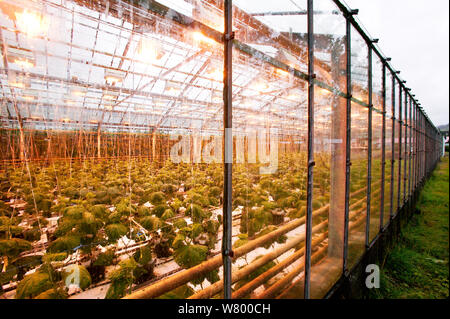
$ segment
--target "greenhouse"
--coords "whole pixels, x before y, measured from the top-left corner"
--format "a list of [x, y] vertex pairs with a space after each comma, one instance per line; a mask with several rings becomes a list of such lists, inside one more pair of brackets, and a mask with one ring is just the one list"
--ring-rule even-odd
[[1, 89], [0, 168], [0, 295], [6, 299], [93, 298], [172, 298], [295, 299], [323, 298], [351, 271], [401, 211], [410, 208], [417, 192], [442, 155], [442, 138], [411, 90], [357, 18], [357, 12], [339, 0], [155, 0], [0, 0]]

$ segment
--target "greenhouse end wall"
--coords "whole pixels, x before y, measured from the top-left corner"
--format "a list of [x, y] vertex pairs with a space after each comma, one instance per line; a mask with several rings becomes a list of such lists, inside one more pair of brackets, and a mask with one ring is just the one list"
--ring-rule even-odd
[[408, 87], [355, 17], [358, 12], [335, 0], [258, 1], [186, 0], [137, 1], [93, 0], [0, 0], [1, 91], [0, 196], [0, 294], [7, 298], [204, 298], [263, 299], [323, 298], [334, 291], [364, 264], [383, 252], [383, 245], [393, 238], [401, 216], [407, 216], [423, 183], [442, 155], [442, 137]]

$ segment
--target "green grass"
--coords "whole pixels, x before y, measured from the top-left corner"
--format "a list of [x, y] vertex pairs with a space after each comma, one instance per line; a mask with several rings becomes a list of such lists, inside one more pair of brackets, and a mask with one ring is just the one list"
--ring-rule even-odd
[[381, 266], [380, 289], [372, 289], [370, 298], [411, 299], [440, 299], [449, 297], [449, 160], [448, 153], [433, 173], [421, 192], [417, 206], [420, 213], [415, 215], [407, 225], [403, 228], [398, 241], [389, 252]]

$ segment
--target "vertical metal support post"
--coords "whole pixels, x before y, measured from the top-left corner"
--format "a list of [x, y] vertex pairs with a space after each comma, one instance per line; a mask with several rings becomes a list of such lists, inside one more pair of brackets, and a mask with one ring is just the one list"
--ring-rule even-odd
[[417, 127], [418, 129], [417, 120], [417, 105], [415, 100], [413, 104], [414, 112], [414, 160], [414, 191], [416, 190], [417, 186], [417, 180], [418, 182], [417, 174], [418, 168], [417, 170], [418, 156], [418, 132]]
[[395, 158], [395, 120], [396, 122], [395, 113], [395, 77], [392, 76], [392, 99], [391, 97], [392, 105], [392, 140], [391, 145], [392, 143], [391, 166], [390, 188], [390, 219], [392, 219], [394, 215], [393, 205], [394, 203], [394, 180]]
[[417, 118], [418, 124], [418, 142], [419, 140], [418, 147], [418, 164], [417, 162], [418, 168], [418, 181], [417, 179], [418, 186], [420, 185], [421, 181], [421, 169], [422, 155], [422, 151], [423, 143], [421, 129], [421, 115], [419, 107], [418, 108], [417, 112], [418, 120]]
[[366, 250], [369, 246], [370, 240], [370, 223], [371, 201], [372, 161], [372, 118], [373, 114], [372, 95], [372, 49], [370, 44], [368, 42], [368, 103], [369, 107], [368, 112], [368, 158], [367, 175], [366, 214], [366, 231], [365, 242]]
[[420, 183], [422, 184], [423, 179], [424, 175], [424, 151], [425, 147], [424, 128], [424, 123], [423, 114], [421, 110], [420, 113], [420, 125], [421, 143], [421, 151], [420, 170]]
[[314, 71], [314, 39], [313, 8], [313, 0], [307, 0], [307, 21], [308, 43], [308, 125], [308, 166], [307, 189], [307, 202], [306, 223], [305, 254], [305, 258], [304, 295], [305, 299], [310, 299], [310, 283], [311, 261], [312, 220], [313, 168], [315, 164], [314, 161], [314, 80], [315, 76]]
[[401, 189], [401, 175], [402, 155], [402, 128], [403, 124], [402, 119], [402, 87], [403, 86], [399, 85], [399, 157], [398, 172], [397, 203], [397, 211], [396, 213], [400, 210], [401, 206], [400, 207]]
[[[223, 228], [222, 251], [223, 267], [224, 289], [224, 299], [231, 299], [232, 291], [231, 292], [232, 278], [232, 259], [233, 255], [232, 248], [232, 158], [233, 160], [232, 151], [232, 99], [232, 48], [234, 35], [232, 29], [232, 0], [225, 0], [224, 5], [224, 21], [225, 25], [224, 40], [224, 86], [223, 90], [224, 110], [224, 127], [225, 151], [223, 156], [224, 162], [224, 194], [223, 217]], [[231, 161], [225, 160], [231, 158]]]
[[413, 143], [412, 145], [413, 139], [412, 140], [413, 127], [413, 123], [412, 104], [412, 100], [410, 96], [409, 103], [409, 145], [408, 149], [409, 153], [409, 161], [408, 166], [409, 164], [408, 171], [409, 169], [408, 180], [408, 197], [409, 199], [412, 193], [411, 185], [412, 187], [412, 162], [413, 158], [412, 153], [413, 147], [412, 149]]
[[416, 118], [415, 122], [416, 122], [415, 126], [416, 130], [416, 161], [415, 166], [416, 170], [415, 175], [416, 180], [415, 181], [415, 187], [417, 188], [419, 184], [419, 173], [420, 153], [420, 146], [419, 139], [420, 141], [419, 124], [419, 111], [417, 103], [415, 103], [415, 114]]
[[386, 153], [385, 155], [386, 149], [386, 66], [383, 62], [382, 69], [382, 161], [381, 166], [382, 164], [381, 173], [381, 190], [380, 213], [380, 224], [379, 231], [381, 232], [383, 228], [384, 224], [384, 212], [385, 190], [385, 180], [386, 158]]
[[404, 121], [404, 129], [405, 133], [404, 140], [404, 147], [405, 145], [404, 152], [403, 179], [403, 205], [406, 201], [406, 197], [407, 175], [407, 168], [408, 162], [407, 164], [408, 158], [408, 106], [408, 91], [405, 87], [404, 94], [405, 94], [404, 101], [405, 105], [404, 116], [405, 116]]
[[417, 110], [415, 101], [413, 101], [413, 112], [414, 116], [413, 120], [414, 136], [414, 157], [413, 174], [414, 180], [413, 187], [413, 191], [415, 192], [417, 184], [417, 147], [418, 143], [417, 138], [417, 121], [416, 123], [417, 117]]
[[351, 70], [351, 25], [350, 21], [351, 15], [346, 15], [346, 66], [347, 64], [346, 73], [347, 98], [346, 103], [347, 103], [346, 118], [346, 166], [345, 189], [345, 199], [344, 222], [344, 236], [343, 259], [343, 270], [345, 276], [348, 271], [347, 266], [349, 227], [349, 207], [350, 185], [351, 150], [351, 99], [352, 95]]
[[418, 185], [420, 185], [421, 181], [422, 158], [422, 154], [423, 142], [421, 128], [421, 113], [418, 105], [418, 138], [419, 142], [418, 147], [418, 171]]
[[421, 112], [421, 132], [423, 144], [422, 147], [422, 154], [421, 173], [421, 183], [422, 183], [425, 176], [426, 168], [426, 160], [425, 162], [426, 156], [426, 145], [425, 126], [425, 121], [424, 116], [422, 110]]
[[425, 170], [425, 152], [426, 142], [424, 132], [424, 119], [422, 111], [420, 112], [421, 120], [421, 137], [422, 141], [421, 154], [421, 184], [422, 184], [424, 176]]
[[423, 182], [426, 175], [426, 150], [427, 144], [426, 133], [425, 118], [422, 110], [421, 112], [422, 130], [423, 147], [422, 148], [422, 182]]

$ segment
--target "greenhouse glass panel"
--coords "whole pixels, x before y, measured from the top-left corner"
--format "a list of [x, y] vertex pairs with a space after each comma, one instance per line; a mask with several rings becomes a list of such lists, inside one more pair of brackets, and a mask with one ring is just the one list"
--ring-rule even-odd
[[383, 96], [382, 87], [383, 83], [382, 74], [382, 63], [377, 54], [372, 53], [372, 102], [373, 106], [372, 115], [372, 156], [371, 179], [371, 196], [370, 221], [369, 240], [372, 241], [378, 233], [380, 224], [381, 203], [382, 189], [382, 158], [383, 114]]
[[399, 206], [398, 203], [398, 191], [399, 179], [398, 181], [399, 175], [399, 150], [400, 146], [399, 141], [399, 136], [400, 126], [398, 120], [395, 120], [395, 128], [394, 149], [394, 170], [393, 175], [394, 173], [393, 186], [392, 184], [393, 190], [393, 214], [394, 216], [397, 212]]
[[[314, 161], [312, 203], [312, 245], [310, 291], [310, 298], [322, 298], [342, 274], [344, 239], [345, 186], [346, 140], [346, 126], [347, 100], [343, 97], [346, 91], [346, 21], [333, 1], [315, 1], [313, 13], [314, 31], [314, 67], [317, 81], [314, 90]], [[326, 65], [320, 64], [325, 61]], [[319, 232], [315, 231], [324, 228]]]
[[399, 141], [398, 150], [398, 160], [397, 164], [398, 168], [398, 172], [397, 197], [396, 197], [398, 204], [398, 211], [403, 207], [403, 186], [404, 180], [403, 182], [404, 172], [404, 146], [405, 136], [404, 123], [405, 119], [404, 112], [405, 107], [404, 98], [404, 92], [402, 87], [399, 87], [399, 91], [396, 93], [399, 97], [399, 103], [398, 108], [400, 113], [398, 120]]
[[[223, 178], [221, 161], [222, 119], [213, 116], [223, 112], [222, 91], [222, 77], [210, 70], [223, 62], [221, 45], [200, 33], [157, 13], [173, 10], [159, 4], [148, 4], [143, 7], [114, 2], [90, 4], [76, 1], [10, 1], [7, 8], [15, 13], [3, 12], [1, 33], [6, 57], [2, 65], [8, 72], [2, 76], [2, 98], [7, 101], [6, 108], [13, 111], [2, 128], [8, 127], [11, 151], [3, 155], [10, 178], [12, 197], [22, 220], [21, 227], [30, 228], [28, 239], [41, 239], [33, 243], [35, 249], [47, 251], [42, 260], [57, 260], [56, 270], [65, 269], [75, 262], [80, 262], [91, 274], [91, 282], [105, 287], [92, 293], [69, 291], [69, 295], [77, 293], [77, 298], [120, 298], [135, 284], [169, 276], [176, 271], [190, 268], [220, 253], [220, 209]], [[221, 278], [216, 268], [203, 276], [195, 277], [167, 294], [184, 298]], [[128, 272], [132, 272], [134, 279], [123, 284]], [[21, 164], [16, 160], [23, 157], [26, 161]], [[32, 21], [35, 28], [27, 28]]]
[[[306, 1], [261, 1], [257, 3], [246, 1], [234, 1], [234, 24], [236, 39], [233, 54], [233, 135], [235, 147], [235, 161], [233, 165], [233, 214], [236, 226], [233, 225], [233, 248], [249, 247], [256, 239], [265, 238], [264, 244], [256, 247], [240, 257], [233, 260], [233, 272], [239, 274], [233, 277], [232, 298], [302, 298], [304, 281], [304, 255], [307, 169], [307, 84], [304, 79], [307, 68], [306, 14], [293, 15], [300, 10], [306, 10]], [[271, 15], [280, 7], [290, 15], [285, 16]], [[273, 232], [281, 230], [282, 234], [273, 238]]]
[[407, 189], [409, 173], [408, 166], [409, 168], [409, 148], [408, 148], [410, 144], [409, 137], [409, 129], [408, 127], [410, 114], [409, 107], [409, 97], [406, 93], [405, 96], [405, 108], [404, 117], [405, 115], [404, 124], [404, 148], [403, 146], [404, 154], [403, 180], [402, 197], [403, 198], [402, 202], [405, 203], [407, 199]]
[[372, 118], [372, 156], [371, 179], [371, 194], [370, 217], [370, 221], [369, 240], [372, 241], [379, 232], [380, 222], [381, 198], [381, 186], [382, 180], [381, 176], [382, 166], [382, 115], [376, 111], [373, 111]]
[[391, 193], [393, 185], [391, 181], [393, 168], [392, 169], [393, 149], [394, 141], [392, 133], [393, 124], [392, 103], [392, 74], [386, 69], [385, 93], [386, 103], [385, 101], [386, 111], [385, 152], [385, 181], [384, 212], [383, 222], [384, 220], [384, 226], [388, 224], [390, 219], [391, 201]]
[[[346, 36], [346, 20], [341, 13], [339, 9], [332, 0], [314, 1], [314, 14], [313, 18], [314, 28], [314, 47], [315, 71], [317, 80], [341, 92], [346, 92], [345, 70], [346, 62], [345, 48]], [[342, 71], [345, 73], [338, 73]]]
[[351, 116], [352, 124], [351, 159], [352, 164], [350, 171], [349, 218], [348, 253], [348, 266], [349, 270], [355, 264], [365, 251], [366, 227], [367, 203], [367, 178], [368, 168], [367, 164], [368, 152], [368, 130], [367, 126], [368, 116], [368, 108], [352, 102], [352, 112]]
[[386, 129], [385, 133], [386, 137], [385, 142], [385, 175], [384, 198], [384, 209], [383, 222], [383, 226], [388, 225], [390, 217], [391, 197], [391, 186], [392, 188], [391, 180], [392, 166], [391, 168], [392, 156], [392, 120], [390, 116], [386, 115]]
[[[314, 157], [316, 164], [314, 170], [314, 186], [312, 206], [313, 210], [312, 223], [313, 227], [312, 246], [313, 251], [310, 288], [311, 298], [321, 298], [332, 286], [342, 273], [344, 241], [345, 182], [346, 144], [345, 134], [346, 130], [346, 114], [347, 100], [316, 85], [314, 97], [314, 114], [315, 118], [314, 143]], [[319, 257], [324, 249], [325, 257], [320, 261]], [[318, 232], [314, 230], [324, 228], [324, 232]]]
[[351, 33], [351, 65], [352, 87], [352, 95], [355, 100], [351, 106], [351, 155], [350, 180], [349, 209], [348, 244], [348, 255], [347, 260], [349, 269], [355, 264], [365, 251], [366, 231], [367, 200], [368, 148], [369, 143], [368, 136], [369, 111], [368, 104], [368, 49], [365, 41], [359, 33], [352, 26]]

